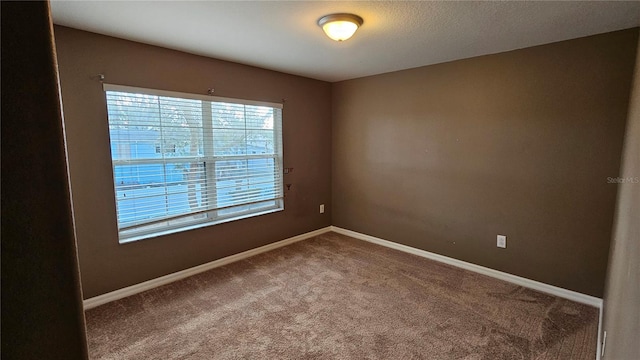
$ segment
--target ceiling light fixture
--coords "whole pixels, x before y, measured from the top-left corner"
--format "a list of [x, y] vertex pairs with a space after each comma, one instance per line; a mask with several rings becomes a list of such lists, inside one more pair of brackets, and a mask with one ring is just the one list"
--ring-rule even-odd
[[324, 16], [318, 20], [318, 24], [324, 31], [328, 37], [336, 41], [343, 41], [349, 39], [363, 23], [363, 19], [357, 15], [342, 13], [338, 14], [332, 14]]

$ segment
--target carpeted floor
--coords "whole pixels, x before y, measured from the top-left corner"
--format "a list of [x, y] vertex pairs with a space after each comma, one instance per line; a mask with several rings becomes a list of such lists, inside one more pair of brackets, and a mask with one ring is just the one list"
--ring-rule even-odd
[[593, 360], [596, 354], [598, 309], [551, 296], [478, 274], [333, 233], [328, 233], [86, 311], [90, 355], [92, 359], [467, 359], [550, 359]]

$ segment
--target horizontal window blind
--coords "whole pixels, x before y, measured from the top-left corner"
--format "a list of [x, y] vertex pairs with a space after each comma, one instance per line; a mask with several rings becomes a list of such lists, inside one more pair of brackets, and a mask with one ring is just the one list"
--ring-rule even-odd
[[282, 155], [282, 105], [263, 103], [162, 91], [105, 84], [118, 222], [121, 240], [142, 235], [190, 226], [196, 224], [250, 216], [270, 210], [283, 208]]

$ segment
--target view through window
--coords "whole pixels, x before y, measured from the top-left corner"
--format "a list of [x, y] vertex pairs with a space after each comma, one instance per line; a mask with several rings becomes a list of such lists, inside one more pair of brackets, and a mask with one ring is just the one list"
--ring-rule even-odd
[[282, 104], [263, 103], [137, 88], [105, 84], [118, 223], [121, 242], [131, 241], [163, 233], [247, 217], [283, 209], [282, 158]]

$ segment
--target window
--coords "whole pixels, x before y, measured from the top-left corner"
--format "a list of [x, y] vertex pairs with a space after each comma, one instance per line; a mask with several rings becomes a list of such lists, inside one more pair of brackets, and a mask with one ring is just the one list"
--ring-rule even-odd
[[282, 105], [171, 92], [105, 84], [110, 140], [120, 242], [127, 242], [157, 235], [284, 210], [282, 175]]

